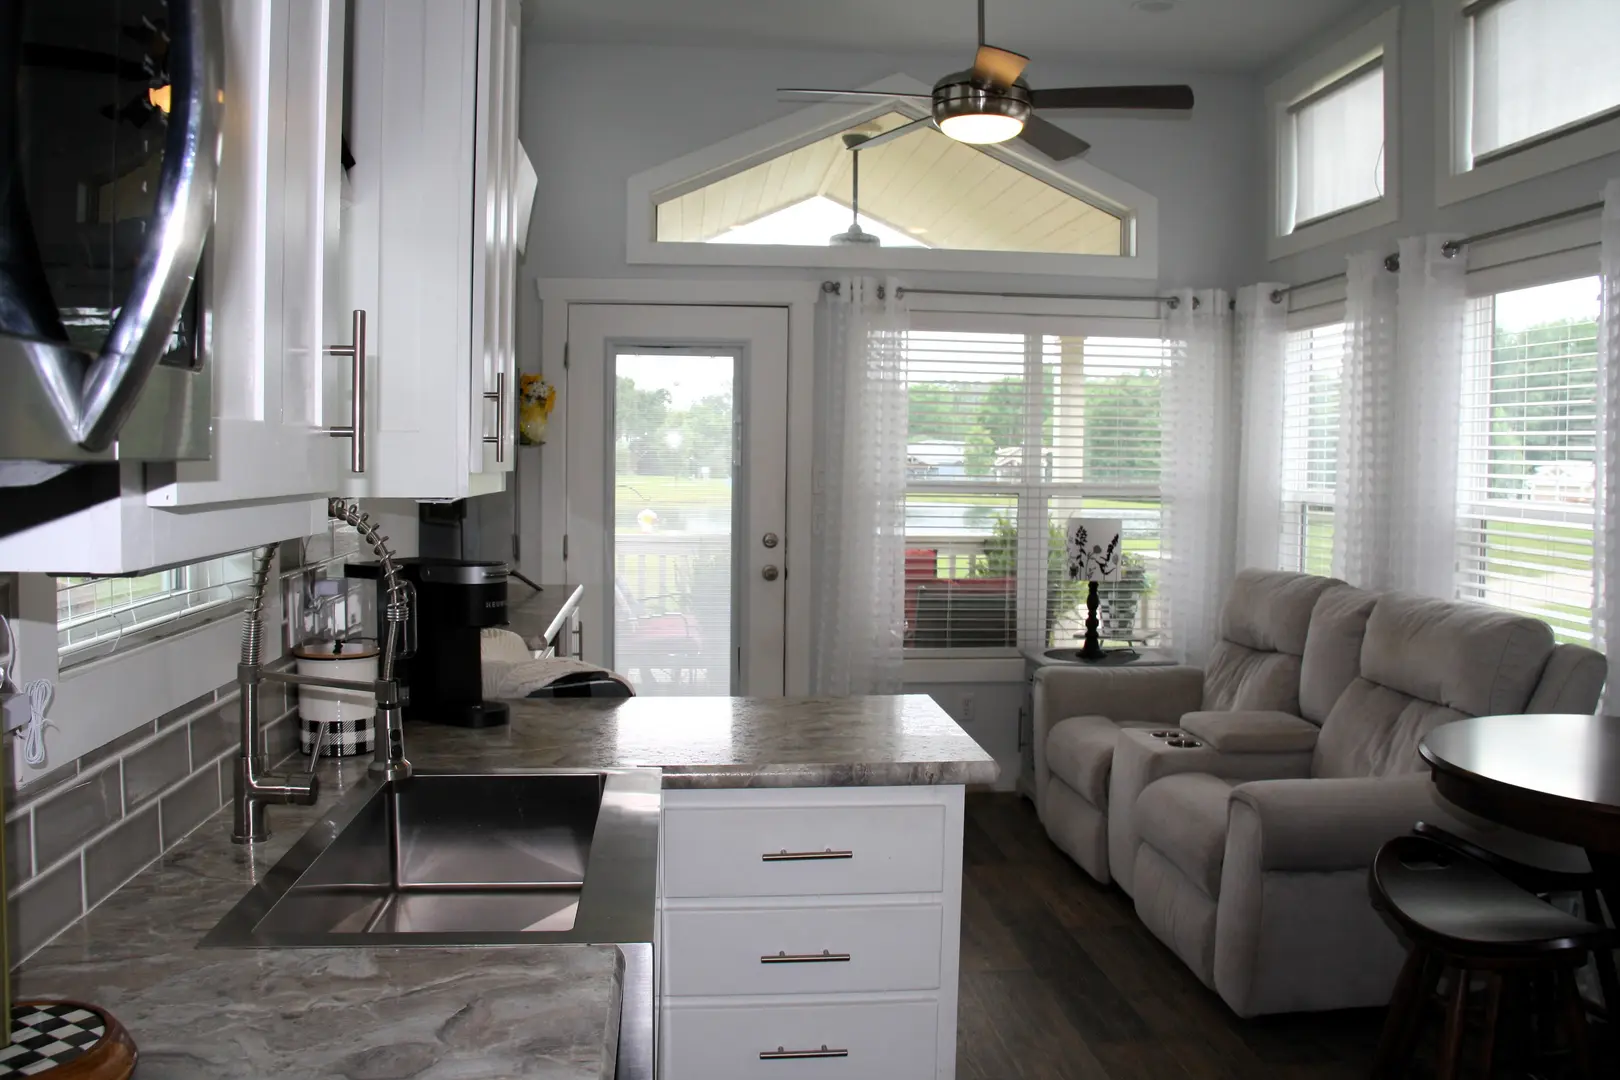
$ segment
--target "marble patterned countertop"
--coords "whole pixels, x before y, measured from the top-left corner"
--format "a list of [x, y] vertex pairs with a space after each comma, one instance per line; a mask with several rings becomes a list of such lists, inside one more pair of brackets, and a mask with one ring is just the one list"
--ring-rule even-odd
[[17, 997], [75, 998], [100, 1004], [126, 1025], [140, 1050], [140, 1080], [335, 1080], [466, 1080], [509, 1077], [530, 1080], [601, 1080], [614, 1076], [620, 997], [620, 957], [611, 946], [522, 946], [482, 948], [195, 949], [195, 944], [284, 853], [366, 768], [364, 758], [322, 765], [323, 796], [316, 807], [272, 807], [272, 839], [251, 849], [231, 844], [229, 806], [28, 961], [16, 975]]
[[[536, 946], [487, 948], [195, 949], [195, 944], [365, 770], [366, 758], [322, 764], [323, 797], [315, 807], [272, 807], [272, 840], [250, 849], [231, 844], [228, 807], [22, 966], [17, 978], [18, 996], [81, 998], [104, 1006], [130, 1030], [141, 1052], [141, 1080], [257, 1080], [298, 1077], [358, 1080], [513, 1078], [596, 1080], [614, 1074], [621, 961], [612, 947]], [[662, 766], [665, 788], [766, 787], [991, 783], [999, 773], [996, 763], [928, 697], [797, 699], [666, 698], [513, 701], [510, 726], [478, 730], [409, 724], [406, 752], [418, 767], [446, 771], [556, 767]]]
[[732, 697], [512, 700], [510, 725], [483, 730], [417, 724], [406, 727], [406, 754], [417, 767], [449, 771], [537, 768], [659, 766], [665, 789], [990, 784], [999, 775], [999, 765], [928, 696], [769, 699]]

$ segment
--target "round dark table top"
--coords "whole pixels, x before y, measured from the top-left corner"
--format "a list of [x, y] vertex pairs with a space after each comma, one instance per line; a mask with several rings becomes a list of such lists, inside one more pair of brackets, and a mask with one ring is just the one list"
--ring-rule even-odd
[[1529, 833], [1586, 847], [1590, 851], [1620, 855], [1620, 717], [1562, 714], [1533, 714], [1470, 718], [1440, 726], [1427, 735], [1419, 748], [1442, 795], [1468, 811]]

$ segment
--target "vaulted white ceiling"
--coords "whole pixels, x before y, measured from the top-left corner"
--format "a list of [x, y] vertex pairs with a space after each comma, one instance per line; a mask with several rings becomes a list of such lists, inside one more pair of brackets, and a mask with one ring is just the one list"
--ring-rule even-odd
[[[526, 18], [544, 38], [560, 42], [586, 42], [855, 49], [878, 52], [927, 52], [960, 50], [966, 61], [976, 37], [975, 0], [526, 0]], [[988, 0], [987, 37], [991, 42], [1036, 57], [1105, 57], [1228, 69], [1263, 66], [1358, 7], [1366, 0], [1176, 0], [1173, 9], [1156, 15], [1134, 7], [1131, 0]]]

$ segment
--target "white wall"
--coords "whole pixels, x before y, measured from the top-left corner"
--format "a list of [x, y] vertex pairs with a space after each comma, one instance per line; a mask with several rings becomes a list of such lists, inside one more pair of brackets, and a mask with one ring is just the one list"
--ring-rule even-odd
[[[1264, 277], [1287, 282], [1310, 280], [1344, 271], [1344, 255], [1363, 250], [1394, 252], [1398, 238], [1437, 231], [1469, 235], [1515, 224], [1599, 200], [1606, 179], [1620, 175], [1620, 154], [1598, 159], [1456, 204], [1438, 207], [1435, 189], [1435, 142], [1445, 134], [1436, 127], [1435, 30], [1432, 0], [1405, 0], [1401, 5], [1401, 175], [1391, 180], [1399, 185], [1401, 218], [1395, 223], [1271, 263]], [[1265, 74], [1266, 84], [1392, 6], [1390, 0], [1377, 0], [1311, 42], [1305, 44]], [[1592, 57], [1589, 62], [1607, 62], [1606, 58]]]
[[[805, 107], [777, 99], [778, 86], [859, 87], [900, 71], [928, 82], [964, 64], [968, 55], [879, 54], [641, 46], [557, 45], [535, 40], [532, 28], [523, 55], [521, 138], [538, 168], [539, 187], [523, 273], [532, 278], [823, 276], [821, 271], [631, 266], [625, 262], [626, 184], [630, 176]], [[1261, 139], [1261, 83], [1252, 77], [1071, 63], [1032, 66], [1029, 77], [1039, 86], [1118, 82], [1190, 82], [1199, 100], [1191, 119], [1094, 117], [1064, 122], [1094, 144], [1089, 162], [1157, 196], [1161, 206], [1163, 285], [1234, 285], [1260, 263], [1262, 199], [1257, 192]], [[1055, 291], [1096, 287], [1097, 281], [1010, 278], [944, 274], [955, 288], [978, 284]], [[519, 341], [532, 350], [539, 334], [533, 285], [527, 287]], [[929, 275], [906, 275], [918, 285]]]

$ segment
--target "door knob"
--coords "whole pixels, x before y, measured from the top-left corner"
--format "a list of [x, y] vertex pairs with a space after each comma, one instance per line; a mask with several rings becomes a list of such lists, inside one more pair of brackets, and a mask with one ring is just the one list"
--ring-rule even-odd
[[774, 565], [766, 565], [762, 571], [762, 576], [766, 581], [773, 582], [777, 580], [780, 575], [778, 567]]

